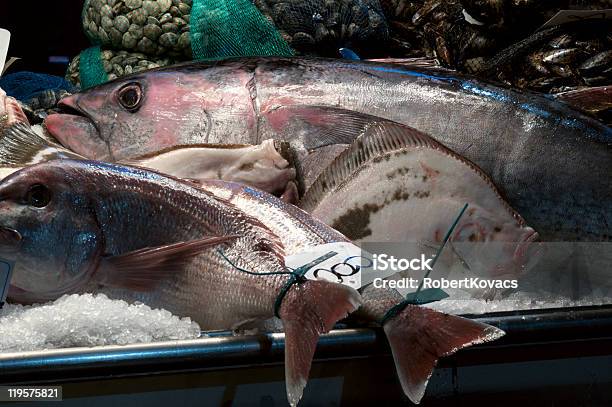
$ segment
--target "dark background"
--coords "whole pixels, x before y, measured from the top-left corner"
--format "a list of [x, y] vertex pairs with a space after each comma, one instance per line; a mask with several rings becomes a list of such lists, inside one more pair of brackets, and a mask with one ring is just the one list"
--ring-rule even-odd
[[26, 70], [35, 72], [46, 73], [64, 76], [67, 66], [67, 62], [51, 63], [48, 58], [52, 56], [66, 57], [71, 59], [90, 45], [83, 31], [81, 24], [81, 14], [84, 0], [38, 0], [34, 1], [16, 0], [0, 0], [0, 28], [11, 30], [11, 42], [7, 57], [19, 57], [23, 60], [17, 61], [6, 73]]

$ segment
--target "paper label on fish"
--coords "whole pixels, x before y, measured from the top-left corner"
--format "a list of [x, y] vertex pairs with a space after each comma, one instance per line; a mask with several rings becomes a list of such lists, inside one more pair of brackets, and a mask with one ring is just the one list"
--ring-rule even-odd
[[604, 9], [600, 10], [561, 10], [556, 14], [542, 26], [541, 25], [540, 30], [554, 26], [571, 22], [582, 20], [608, 20], [612, 19], [612, 9]]
[[8, 30], [0, 28], [0, 77], [4, 71], [4, 67], [8, 51], [10, 39], [10, 33]]
[[0, 259], [0, 291], [1, 289], [0, 298], [0, 305], [4, 303], [7, 297], [10, 285], [11, 278], [13, 269], [13, 263], [3, 259]]
[[396, 273], [392, 270], [387, 273], [375, 272], [372, 255], [352, 243], [344, 242], [335, 242], [315, 246], [295, 255], [285, 257], [286, 266], [295, 270], [314, 262], [316, 263], [304, 275], [307, 279], [316, 280], [322, 279], [343, 284], [358, 289], [371, 283], [376, 278], [384, 278]]

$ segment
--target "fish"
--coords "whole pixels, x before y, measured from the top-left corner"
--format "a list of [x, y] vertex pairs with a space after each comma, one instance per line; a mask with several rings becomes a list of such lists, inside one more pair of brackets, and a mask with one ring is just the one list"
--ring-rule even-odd
[[24, 167], [47, 161], [56, 159], [73, 158], [77, 159], [82, 157], [58, 144], [52, 142], [40, 136], [26, 121], [19, 120], [14, 122], [2, 131], [0, 138], [0, 180]]
[[489, 177], [473, 163], [451, 151], [430, 137], [406, 126], [378, 118], [373, 118], [350, 147], [345, 150], [324, 170], [299, 202], [299, 206], [314, 217], [342, 233], [354, 242], [414, 242], [414, 250], [421, 250], [423, 245], [440, 245], [449, 226], [464, 205], [468, 203], [468, 209], [461, 218], [449, 240], [460, 258], [468, 264], [471, 273], [479, 272], [488, 277], [516, 277], [524, 274], [526, 265], [535, 262], [536, 251], [532, 244], [538, 239], [538, 234], [502, 197]]
[[260, 222], [229, 202], [215, 197], [190, 182], [139, 168], [86, 160], [63, 159], [43, 162], [17, 171], [0, 182], [0, 255], [16, 263], [9, 291], [9, 299], [22, 303], [49, 301], [65, 294], [89, 292], [165, 309], [176, 315], [189, 315], [205, 330], [234, 329], [277, 315], [282, 320], [285, 334], [285, 357], [287, 397], [292, 406], [297, 405], [305, 386], [319, 335], [330, 330], [336, 322], [358, 308], [361, 303], [360, 295], [352, 288], [327, 281], [303, 280], [290, 274], [284, 264], [285, 249], [278, 236]]
[[[242, 182], [282, 197], [290, 202], [297, 201], [296, 171], [280, 153], [286, 148], [283, 143], [277, 143], [269, 138], [258, 145], [200, 145], [178, 146], [121, 162], [123, 164], [151, 169], [194, 182], [200, 182], [205, 179], [220, 179], [237, 182]], [[26, 166], [55, 159], [71, 158], [76, 159], [84, 159], [84, 157], [54, 142], [42, 137], [26, 122], [19, 122], [13, 124], [4, 131], [4, 135], [0, 140], [0, 179]]]
[[4, 131], [7, 128], [16, 123], [25, 122], [28, 120], [20, 104], [15, 98], [8, 96], [4, 90], [0, 88], [0, 132]]
[[[209, 143], [256, 144], [270, 138], [290, 142], [298, 163], [309, 162], [308, 167], [297, 168], [301, 195], [338, 153], [355, 139], [364, 123], [360, 115], [371, 115], [409, 126], [430, 136], [446, 147], [475, 164], [490, 177], [505, 199], [540, 235], [543, 240], [557, 241], [570, 240], [599, 241], [612, 239], [612, 190], [608, 176], [612, 171], [612, 129], [563, 103], [539, 94], [495, 86], [468, 76], [437, 69], [364, 61], [299, 58], [249, 58], [210, 62], [196, 62], [162, 68], [122, 78], [65, 98], [58, 104], [62, 114], [49, 115], [45, 121], [47, 129], [65, 146], [88, 158], [116, 161], [177, 145]], [[325, 108], [343, 109], [342, 115], [338, 110], [326, 112]], [[303, 174], [312, 174], [304, 181]], [[317, 159], [306, 160], [314, 154]]]
[[612, 86], [602, 86], [598, 87], [586, 87], [556, 94], [554, 97], [573, 106], [577, 109], [590, 113], [597, 113], [612, 109]]
[[294, 182], [296, 175], [295, 169], [291, 167], [289, 162], [280, 153], [282, 146], [276, 147], [274, 140], [268, 139], [257, 145], [222, 145], [209, 144], [173, 147], [121, 162], [124, 164], [148, 168], [180, 178], [200, 182], [206, 179], [218, 179], [243, 183], [280, 196], [286, 193], [291, 193], [296, 186]]
[[582, 63], [578, 68], [579, 70], [587, 73], [592, 72], [602, 71], [608, 67], [609, 67], [612, 62], [612, 50], [607, 50], [595, 55]]
[[[479, 343], [492, 341], [505, 335], [501, 329], [457, 316], [445, 314], [418, 305], [408, 305], [383, 323], [383, 318], [390, 309], [403, 303], [404, 298], [396, 290], [388, 288], [376, 288], [371, 284], [360, 289], [364, 304], [349, 317], [355, 317], [354, 321], [370, 325], [382, 325], [392, 351], [397, 374], [404, 392], [412, 402], [419, 403], [424, 395], [427, 385], [439, 358], [450, 355], [463, 348]], [[199, 186], [220, 199], [229, 201], [265, 225], [280, 237], [287, 255], [295, 255], [322, 244], [338, 242], [350, 243], [348, 238], [296, 206], [287, 203], [263, 191], [241, 184], [216, 180], [207, 180]]]

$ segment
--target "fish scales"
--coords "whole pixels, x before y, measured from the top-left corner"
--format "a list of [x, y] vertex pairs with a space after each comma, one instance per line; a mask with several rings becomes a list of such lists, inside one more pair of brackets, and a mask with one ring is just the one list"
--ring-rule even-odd
[[29, 166], [10, 175], [0, 183], [0, 253], [16, 262], [9, 292], [10, 299], [21, 302], [37, 302], [56, 298], [69, 293], [87, 292], [102, 293], [131, 302], [140, 301], [152, 307], [164, 308], [177, 315], [191, 316], [206, 330], [238, 329], [279, 316], [284, 325], [287, 398], [293, 407], [298, 403], [306, 384], [318, 337], [359, 306], [361, 301], [359, 294], [351, 288], [325, 281], [292, 281], [284, 263], [284, 249], [281, 240], [262, 223], [228, 201], [214, 196], [189, 182], [139, 168], [89, 161], [62, 159]]
[[[211, 63], [193, 63], [168, 67], [121, 79], [64, 99], [61, 103], [70, 115], [52, 115], [47, 120], [47, 127], [63, 144], [90, 158], [121, 157], [144, 153], [178, 143], [257, 143], [269, 138], [283, 139], [291, 143], [299, 159], [333, 144], [349, 144], [358, 134], [351, 135], [352, 122], [322, 114], [295, 114], [295, 108], [302, 106], [332, 107], [377, 116], [410, 126], [431, 136], [458, 154], [473, 162], [489, 175], [507, 200], [547, 240], [609, 240], [612, 236], [612, 192], [608, 175], [612, 169], [612, 129], [560, 102], [538, 94], [501, 88], [467, 77], [445, 71], [391, 64], [302, 58], [254, 58]], [[118, 102], [134, 83], [138, 85], [140, 106], [128, 111]], [[253, 102], [250, 85], [256, 88]]]

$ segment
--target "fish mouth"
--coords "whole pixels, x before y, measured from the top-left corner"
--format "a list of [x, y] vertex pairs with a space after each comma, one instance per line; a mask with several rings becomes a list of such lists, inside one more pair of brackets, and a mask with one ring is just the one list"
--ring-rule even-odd
[[107, 144], [102, 140], [100, 131], [96, 123], [78, 104], [78, 95], [73, 95], [63, 98], [58, 102], [58, 106], [60, 113], [51, 114], [45, 120], [44, 124], [49, 133], [61, 143], [65, 147], [87, 158], [94, 159], [104, 159], [109, 157], [110, 153]]

